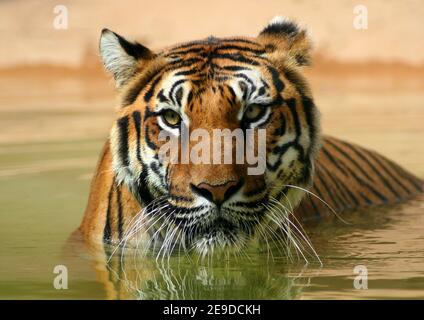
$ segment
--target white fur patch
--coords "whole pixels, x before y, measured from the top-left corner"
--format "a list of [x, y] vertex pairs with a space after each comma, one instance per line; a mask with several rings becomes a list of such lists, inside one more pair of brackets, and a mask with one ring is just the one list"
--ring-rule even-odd
[[270, 25], [283, 24], [287, 22], [289, 22], [291, 21], [287, 18], [283, 16], [278, 16], [280, 15], [276, 16], [267, 24]]
[[100, 40], [100, 52], [102, 60], [106, 69], [111, 73], [112, 73], [116, 81], [116, 86], [118, 87], [124, 83], [128, 78], [132, 76], [136, 68], [137, 64], [137, 60], [133, 57], [127, 54], [120, 44], [118, 37], [110, 30], [106, 30], [102, 32]]

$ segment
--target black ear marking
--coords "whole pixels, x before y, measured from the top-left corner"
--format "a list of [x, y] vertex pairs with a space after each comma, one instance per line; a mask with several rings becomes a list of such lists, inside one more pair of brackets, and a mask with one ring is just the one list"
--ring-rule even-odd
[[292, 37], [297, 35], [300, 31], [298, 25], [294, 22], [284, 19], [280, 17], [278, 17], [274, 19], [261, 31], [260, 35], [264, 35], [266, 34], [280, 36], [287, 36]]
[[154, 57], [154, 54], [146, 47], [136, 42], [131, 42], [108, 29], [103, 29], [100, 38], [99, 49], [102, 60], [105, 67], [115, 78], [116, 86], [119, 87], [128, 82], [146, 61]]
[[285, 61], [289, 64], [296, 66], [302, 66], [309, 65], [310, 59], [310, 52], [312, 45], [305, 29], [300, 28], [298, 24], [293, 21], [280, 17], [275, 17], [260, 33], [258, 37], [265, 47], [266, 51], [270, 56], [272, 55], [274, 60], [280, 62]]
[[117, 38], [121, 46], [125, 51], [128, 55], [132, 56], [137, 59], [147, 59], [152, 57], [152, 52], [146, 47], [137, 42], [131, 42], [127, 40], [123, 37], [116, 33], [107, 29], [103, 29], [101, 33], [109, 31], [113, 33]]

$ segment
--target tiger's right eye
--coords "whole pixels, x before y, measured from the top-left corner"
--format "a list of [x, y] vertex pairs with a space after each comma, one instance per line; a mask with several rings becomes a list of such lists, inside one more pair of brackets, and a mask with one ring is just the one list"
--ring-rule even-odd
[[162, 113], [161, 118], [166, 125], [173, 128], [179, 127], [181, 122], [181, 118], [179, 114], [176, 111], [169, 109], [167, 110], [166, 110]]
[[251, 104], [253, 105], [248, 106], [245, 112], [243, 117], [244, 121], [249, 122], [247, 123], [252, 123], [258, 120], [264, 115], [266, 111], [266, 107], [255, 104]]

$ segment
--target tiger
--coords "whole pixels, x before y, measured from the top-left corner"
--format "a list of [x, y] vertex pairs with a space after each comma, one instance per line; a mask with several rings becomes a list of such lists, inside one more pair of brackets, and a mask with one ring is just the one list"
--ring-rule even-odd
[[[92, 182], [87, 206], [79, 230], [87, 242], [120, 245], [142, 240], [151, 248], [156, 247], [169, 254], [177, 247], [204, 255], [217, 250], [235, 250], [247, 246], [250, 240], [262, 236], [265, 230], [276, 227], [283, 236], [289, 227], [297, 228], [293, 221], [305, 221], [374, 206], [391, 205], [410, 199], [423, 191], [423, 181], [384, 156], [365, 148], [321, 133], [320, 114], [315, 104], [310, 87], [302, 71], [311, 64], [312, 42], [306, 30], [294, 21], [277, 16], [255, 37], [237, 37], [219, 38], [211, 36], [204, 39], [181, 43], [154, 51], [137, 42], [129, 40], [107, 29], [102, 29], [99, 46], [100, 55], [105, 68], [114, 78], [118, 99], [118, 106], [110, 134], [103, 148]], [[261, 174], [248, 174], [249, 163], [184, 163], [159, 157], [160, 151], [167, 141], [159, 138], [162, 131], [181, 140], [182, 128], [201, 129], [209, 133], [216, 129], [249, 130], [257, 136], [260, 130], [265, 130], [265, 168]], [[194, 141], [188, 140], [188, 148], [194, 147]], [[230, 145], [230, 152], [235, 153], [235, 145]]]

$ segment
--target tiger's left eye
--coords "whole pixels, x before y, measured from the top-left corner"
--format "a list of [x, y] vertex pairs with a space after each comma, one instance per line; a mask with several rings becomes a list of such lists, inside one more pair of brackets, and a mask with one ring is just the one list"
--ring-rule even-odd
[[258, 105], [250, 105], [246, 110], [243, 117], [245, 121], [251, 122], [251, 123], [256, 121], [260, 119], [264, 114], [266, 110], [266, 107]]
[[170, 109], [167, 109], [161, 116], [162, 120], [169, 126], [173, 128], [178, 127], [179, 127], [180, 123], [181, 123], [181, 119], [180, 115], [176, 112]]

